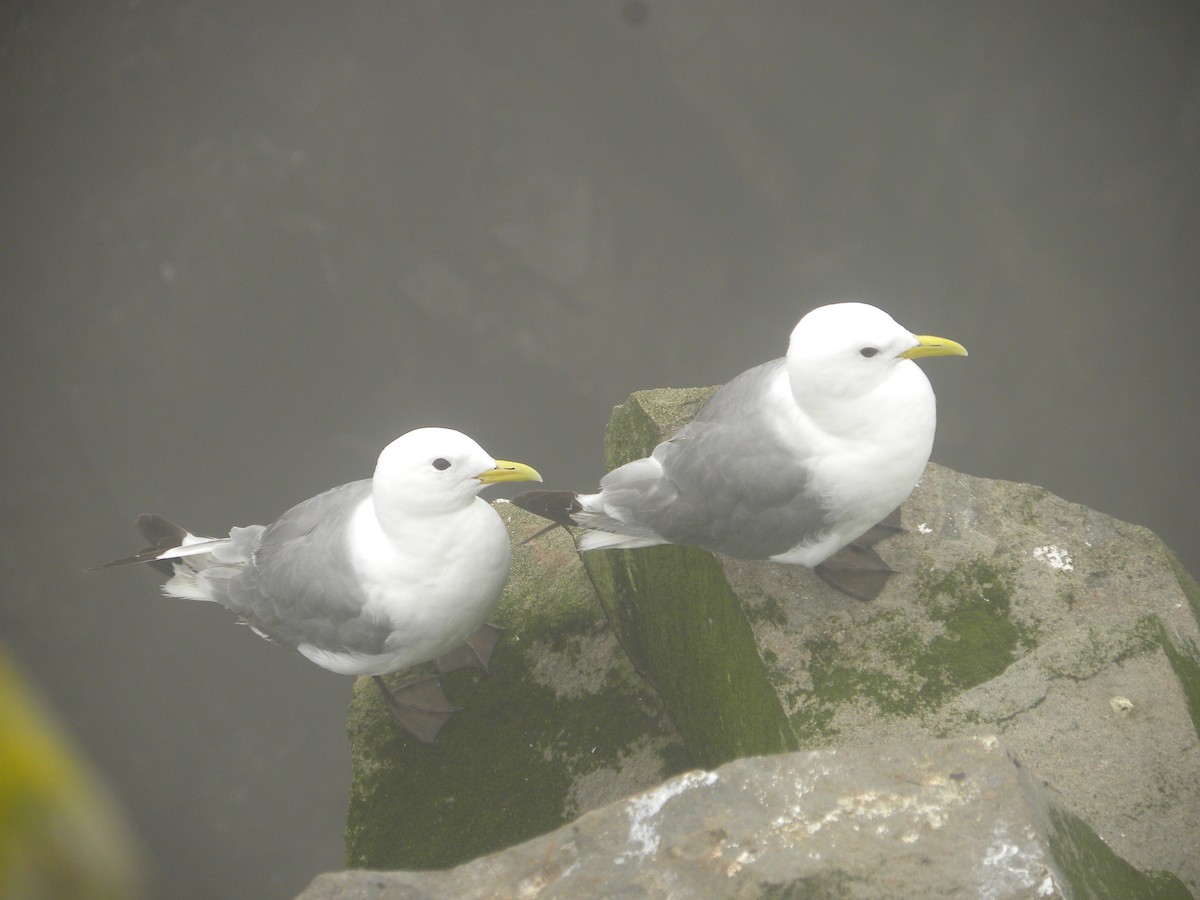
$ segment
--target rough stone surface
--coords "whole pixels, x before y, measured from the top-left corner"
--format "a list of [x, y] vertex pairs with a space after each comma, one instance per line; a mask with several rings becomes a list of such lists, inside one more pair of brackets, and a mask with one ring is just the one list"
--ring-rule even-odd
[[[1200, 742], [1196, 739], [1200, 706], [1200, 591], [1152, 533], [1055, 497], [1039, 487], [973, 478], [932, 464], [902, 512], [906, 532], [876, 546], [898, 573], [877, 600], [868, 604], [840, 595], [805, 568], [721, 560], [779, 702], [761, 704], [767, 718], [781, 710], [800, 749], [847, 749], [993, 733], [1060, 796], [1062, 807], [1140, 870], [1174, 872], [1195, 892], [1200, 884]], [[578, 814], [696, 765], [714, 766], [704, 753], [702, 729], [673, 726], [706, 717], [760, 715], [752, 708], [724, 709], [738, 694], [715, 692], [701, 699], [667, 691], [657, 694], [637, 677], [602, 615], [594, 589], [564, 531], [557, 530], [516, 551], [514, 572], [499, 618], [511, 628], [489, 677], [457, 672], [448, 680], [451, 697], [466, 707], [432, 747], [415, 746], [393, 727], [371, 691], [359, 690], [351, 720], [356, 769], [346, 836], [349, 865], [374, 868], [429, 868], [453, 865], [561, 826]], [[606, 446], [612, 463], [671, 433], [698, 407], [703, 391], [637, 393], [616, 412]], [[720, 656], [688, 657], [683, 645], [672, 650], [690, 666], [737, 681]], [[505, 509], [516, 540], [533, 533], [540, 525], [512, 507]], [[830, 874], [851, 863], [826, 859]], [[605, 596], [610, 612], [624, 600]]]
[[427, 868], [450, 866], [558, 827], [581, 813], [657, 783], [691, 765], [657, 696], [635, 673], [608, 626], [570, 538], [561, 529], [522, 545], [546, 523], [508, 503], [496, 504], [514, 540], [512, 576], [494, 621], [508, 629], [492, 657], [490, 674], [465, 669], [443, 676], [447, 696], [461, 708], [431, 746], [416, 741], [393, 722], [369, 678], [357, 681], [348, 722], [353, 773], [346, 827], [346, 859], [350, 867]]
[[1062, 500], [1037, 487], [973, 478], [932, 465], [904, 510], [905, 533], [880, 545], [879, 551], [900, 572], [877, 601], [868, 605], [839, 596], [806, 569], [725, 561], [726, 575], [747, 607], [802, 748], [996, 732], [1033, 771], [1060, 791], [1066, 806], [1095, 828], [1119, 854], [1144, 868], [1175, 871], [1195, 890], [1200, 883], [1200, 753], [1195, 712], [1198, 629], [1196, 615], [1165, 547], [1150, 532]]
[[[320, 876], [302, 896], [303, 900], [390, 898], [486, 898], [681, 897], [961, 898], [1176, 897], [1188, 895], [1171, 876], [1140, 874], [1121, 862], [1058, 807], [1051, 796], [991, 736], [888, 747], [857, 747], [740, 759], [712, 771], [691, 771], [639, 794], [584, 815], [571, 824], [506, 851], [442, 872], [356, 872]], [[1104, 876], [1099, 894], [1092, 873]]]

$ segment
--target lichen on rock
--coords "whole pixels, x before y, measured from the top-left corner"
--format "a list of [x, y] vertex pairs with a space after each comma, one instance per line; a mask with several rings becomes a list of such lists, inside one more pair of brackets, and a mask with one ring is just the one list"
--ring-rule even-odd
[[464, 669], [443, 676], [447, 695], [461, 708], [431, 746], [417, 741], [394, 724], [368, 678], [357, 682], [348, 722], [353, 773], [346, 827], [347, 866], [379, 868], [442, 868], [555, 828], [584, 811], [656, 782], [687, 765], [676, 736], [653, 691], [635, 675], [607, 625], [569, 537], [562, 530], [525, 545], [519, 543], [545, 524], [510, 504], [496, 504], [515, 541], [512, 576], [494, 620], [507, 630], [493, 657], [490, 674]]
[[[800, 749], [843, 748], [995, 733], [1029, 770], [1058, 792], [1058, 805], [1137, 869], [1175, 873], [1193, 891], [1200, 887], [1200, 828], [1193, 812], [1200, 807], [1200, 589], [1153, 533], [1059, 498], [1040, 487], [975, 478], [931, 464], [902, 511], [904, 532], [875, 546], [897, 571], [880, 597], [868, 604], [840, 594], [803, 567], [726, 559], [682, 546], [580, 554], [563, 528], [521, 546], [543, 523], [510, 505], [498, 504], [517, 543], [512, 577], [497, 618], [510, 629], [496, 654], [492, 674], [455, 672], [446, 678], [450, 698], [464, 707], [432, 747], [417, 745], [395, 729], [371, 690], [358, 689], [350, 722], [355, 772], [347, 834], [347, 861], [356, 866], [426, 868], [450, 865], [560, 826], [571, 817], [694, 766], [710, 768], [735, 757]], [[713, 389], [638, 392], [614, 412], [605, 444], [610, 466], [643, 454], [690, 419]]]

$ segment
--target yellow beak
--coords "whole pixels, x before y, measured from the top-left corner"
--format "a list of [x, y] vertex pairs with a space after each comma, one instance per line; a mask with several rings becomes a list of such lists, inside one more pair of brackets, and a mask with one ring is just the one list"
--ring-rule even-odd
[[949, 356], [953, 355], [968, 356], [967, 350], [960, 344], [950, 339], [929, 335], [916, 335], [918, 345], [900, 354], [902, 358], [913, 359], [934, 356]]
[[496, 467], [485, 471], [475, 476], [481, 483], [490, 484], [505, 482], [534, 481], [539, 482], [543, 480], [539, 473], [531, 467], [522, 463], [503, 460], [496, 460]]

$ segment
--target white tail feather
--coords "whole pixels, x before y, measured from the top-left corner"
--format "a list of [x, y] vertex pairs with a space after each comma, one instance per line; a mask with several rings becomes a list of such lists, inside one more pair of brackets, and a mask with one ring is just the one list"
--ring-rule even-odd
[[194, 536], [189, 533], [183, 540], [181, 545], [170, 549], [158, 555], [155, 559], [160, 560], [180, 559], [212, 552], [217, 549], [231, 544], [231, 538], [212, 539]]
[[176, 563], [174, 567], [175, 573], [169, 580], [162, 585], [162, 592], [166, 595], [182, 599], [209, 602], [216, 601], [211, 589], [203, 574], [203, 569], [199, 570], [188, 563]]
[[636, 536], [602, 531], [588, 530], [582, 535], [580, 541], [580, 550], [585, 551], [600, 549], [633, 549], [659, 545], [668, 542], [658, 536]]

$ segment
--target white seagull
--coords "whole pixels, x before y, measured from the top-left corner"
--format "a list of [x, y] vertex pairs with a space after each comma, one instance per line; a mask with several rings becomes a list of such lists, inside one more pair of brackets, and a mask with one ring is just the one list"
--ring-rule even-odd
[[935, 433], [935, 398], [928, 379], [912, 359], [929, 356], [967, 355], [957, 341], [909, 332], [883, 311], [864, 303], [840, 303], [817, 308], [805, 315], [792, 331], [786, 356], [747, 370], [719, 389], [689, 424], [646, 457], [616, 468], [602, 479], [599, 492], [531, 491], [514, 498], [513, 503], [561, 524], [583, 527], [580, 550], [643, 547], [667, 543], [692, 545], [737, 558], [760, 559], [817, 567], [823, 578], [855, 597], [875, 597], [892, 571], [869, 546], [899, 526], [890, 516], [913, 490], [929, 458]]
[[436, 659], [439, 673], [471, 664], [486, 669], [500, 630], [486, 622], [499, 600], [511, 566], [508, 532], [494, 509], [477, 495], [486, 484], [543, 480], [529, 465], [492, 458], [470, 437], [446, 428], [419, 428], [396, 439], [381, 452], [372, 478], [335, 487], [295, 506], [269, 526], [233, 527], [227, 538], [200, 538], [156, 515], [140, 515], [135, 523], [151, 546], [130, 557], [97, 568], [147, 561], [171, 576], [162, 589], [169, 596], [219, 603], [264, 638], [293, 648], [322, 667], [341, 674], [373, 676], [396, 720], [422, 741], [432, 741], [453, 712], [436, 675], [417, 678], [389, 691], [381, 676]]

